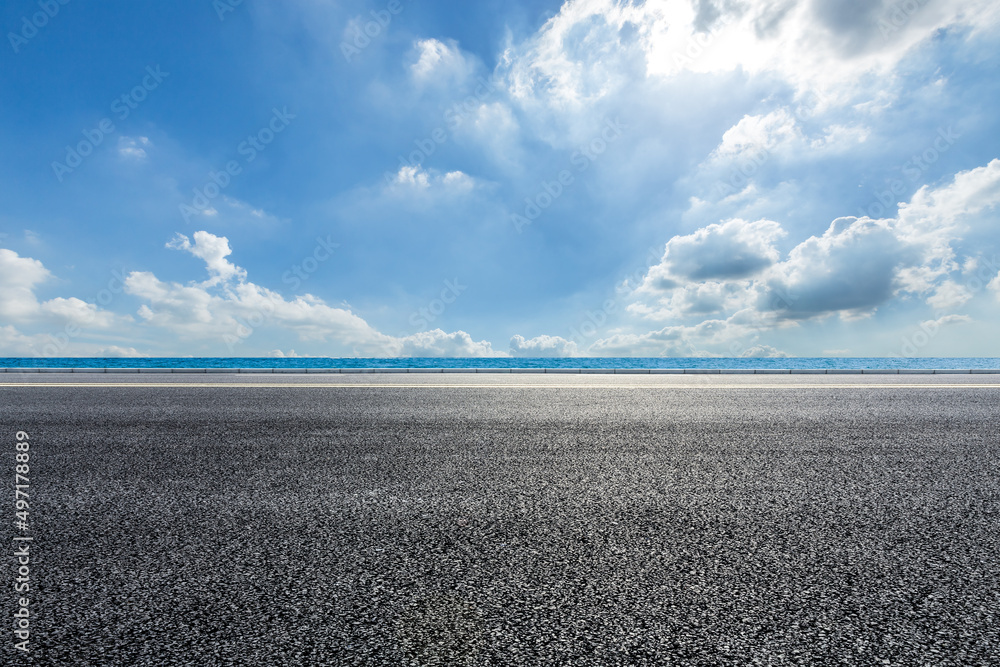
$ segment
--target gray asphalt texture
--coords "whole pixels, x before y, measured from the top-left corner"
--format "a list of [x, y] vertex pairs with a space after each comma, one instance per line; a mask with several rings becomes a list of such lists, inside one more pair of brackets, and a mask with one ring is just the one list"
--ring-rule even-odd
[[[0, 418], [11, 453], [15, 430], [31, 434], [33, 662], [44, 665], [998, 665], [1000, 654], [1000, 388], [866, 386], [775, 388], [762, 384], [737, 388], [691, 387], [676, 385], [566, 386], [384, 387], [10, 387], [0, 383]], [[15, 596], [4, 583], [4, 615], [13, 611]], [[19, 664], [8, 636], [2, 653]]]

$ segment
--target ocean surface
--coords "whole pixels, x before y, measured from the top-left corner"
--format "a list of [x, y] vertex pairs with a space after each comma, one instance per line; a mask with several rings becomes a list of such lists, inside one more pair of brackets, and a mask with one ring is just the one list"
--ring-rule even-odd
[[578, 368], [603, 369], [896, 369], [1000, 369], [1000, 358], [992, 357], [914, 358], [892, 357], [873, 357], [716, 358], [627, 357], [623, 358], [328, 358], [319, 357], [297, 358], [123, 358], [0, 358], [0, 368], [245, 368], [249, 369], [292, 368]]

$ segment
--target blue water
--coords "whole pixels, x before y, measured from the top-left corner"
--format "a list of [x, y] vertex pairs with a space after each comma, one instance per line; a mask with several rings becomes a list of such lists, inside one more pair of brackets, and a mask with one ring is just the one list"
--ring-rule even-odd
[[1000, 369], [1000, 358], [961, 357], [949, 358], [908, 358], [886, 357], [834, 358], [769, 358], [560, 358], [190, 358], [0, 358], [0, 367], [35, 368], [64, 368], [73, 367], [96, 368], [388, 368], [557, 368], [632, 369], [641, 368], [672, 369], [961, 369]]

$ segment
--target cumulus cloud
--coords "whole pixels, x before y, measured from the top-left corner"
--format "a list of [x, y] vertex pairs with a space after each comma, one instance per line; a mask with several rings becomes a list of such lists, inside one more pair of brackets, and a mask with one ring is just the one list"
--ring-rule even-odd
[[892, 296], [896, 288], [897, 269], [908, 262], [912, 263], [916, 257], [914, 250], [898, 237], [891, 221], [851, 218], [842, 218], [834, 221], [822, 236], [809, 238], [791, 250], [787, 259], [774, 267], [764, 287], [759, 304], [793, 318], [805, 318], [836, 312], [849, 316], [856, 316], [868, 313]]
[[[593, 347], [622, 349], [634, 344], [638, 349], [671, 351], [722, 345], [808, 320], [837, 316], [845, 320], [871, 316], [884, 304], [918, 295], [937, 310], [957, 309], [975, 296], [961, 276], [978, 265], [976, 253], [987, 251], [988, 246], [967, 243], [978, 234], [996, 233], [993, 213], [1000, 202], [1000, 159], [985, 166], [958, 173], [951, 182], [934, 188], [924, 187], [890, 219], [845, 217], [834, 220], [823, 234], [800, 241], [782, 258], [775, 243], [787, 234], [777, 222], [732, 220], [670, 239], [660, 262], [650, 268], [634, 295], [628, 312], [650, 319], [674, 322], [671, 326], [648, 334], [624, 335], [600, 341]], [[689, 319], [712, 314], [716, 318], [696, 325], [687, 324]], [[962, 321], [965, 316], [949, 315], [935, 321], [940, 324]]]
[[56, 297], [40, 304], [41, 312], [55, 316], [59, 320], [78, 326], [93, 328], [108, 328], [113, 324], [115, 317], [113, 313], [100, 309], [96, 304], [84, 302], [83, 300], [73, 297], [68, 298]]
[[287, 299], [278, 293], [248, 280], [246, 271], [229, 260], [232, 251], [227, 238], [200, 231], [193, 234], [194, 242], [180, 234], [167, 247], [184, 251], [204, 261], [210, 276], [206, 281], [183, 284], [162, 281], [150, 272], [134, 271], [125, 278], [125, 291], [142, 300], [138, 315], [145, 327], [168, 332], [183, 339], [225, 343], [231, 352], [261, 328], [294, 333], [302, 340], [330, 344], [358, 355], [377, 356], [490, 356], [494, 354], [488, 342], [476, 342], [464, 331], [448, 333], [437, 330], [400, 338], [382, 334], [348, 308], [331, 306], [315, 296], [306, 294]]
[[619, 333], [597, 340], [589, 346], [588, 353], [597, 356], [700, 357], [713, 355], [697, 346], [692, 340], [699, 337], [699, 329], [703, 330], [716, 326], [718, 322], [706, 322], [696, 327], [672, 326], [641, 334]]
[[720, 224], [713, 224], [698, 230], [691, 235], [676, 236], [668, 241], [663, 258], [646, 279], [645, 285], [651, 288], [670, 289], [688, 281], [743, 278], [759, 273], [776, 262], [780, 256], [774, 243], [786, 234], [777, 222], [765, 220], [750, 222], [739, 219], [734, 219]]
[[779, 259], [779, 251], [774, 244], [786, 234], [778, 223], [766, 220], [748, 222], [741, 219], [733, 219], [720, 224], [712, 224], [691, 234], [674, 237], [667, 243], [663, 258], [648, 271], [635, 293], [655, 297], [653, 301], [640, 301], [629, 306], [630, 312], [658, 319], [731, 312], [749, 305], [751, 278], [769, 270]]
[[992, 243], [995, 236], [995, 220], [988, 213], [995, 210], [1000, 201], [1000, 159], [994, 159], [988, 165], [957, 174], [951, 184], [937, 188], [923, 187], [915, 193], [910, 202], [900, 204], [895, 228], [900, 239], [921, 250], [920, 261], [900, 273], [900, 280], [906, 290], [924, 294], [934, 288], [936, 281], [960, 268], [955, 249], [957, 239], [964, 239], [974, 245]]
[[188, 237], [182, 234], [178, 234], [167, 244], [167, 248], [182, 249], [204, 261], [211, 275], [211, 283], [221, 282], [236, 278], [246, 278], [246, 272], [226, 259], [232, 252], [227, 238], [216, 236], [204, 231], [199, 231], [194, 234], [194, 241], [193, 245]]
[[[781, 107], [764, 114], [746, 115], [734, 125], [724, 132], [718, 145], [685, 180], [699, 191], [698, 203], [703, 207], [711, 201], [723, 205], [742, 205], [745, 212], [766, 202], [767, 195], [758, 188], [759, 181], [788, 168], [809, 168], [823, 161], [852, 151], [868, 139], [871, 130], [863, 124], [821, 123], [808, 133], [803, 130], [800, 120], [787, 107]], [[805, 116], [809, 113], [800, 104], [795, 113]], [[818, 117], [809, 118], [811, 125], [817, 125]]]
[[986, 289], [992, 292], [998, 301], [1000, 301], [1000, 271], [986, 284]]
[[927, 303], [936, 309], [941, 310], [949, 310], [962, 306], [973, 297], [973, 293], [968, 287], [950, 279], [939, 283], [932, 295], [927, 298]]
[[790, 355], [769, 345], [755, 345], [743, 351], [739, 356], [743, 358], [788, 358]]
[[802, 134], [793, 116], [785, 109], [779, 109], [764, 115], [745, 115], [738, 123], [723, 134], [722, 141], [713, 154], [721, 158], [731, 158], [750, 153], [771, 152], [783, 144], [792, 143], [802, 140]]
[[474, 341], [469, 334], [463, 331], [447, 333], [440, 329], [436, 329], [400, 338], [392, 338], [385, 345], [385, 349], [390, 352], [388, 356], [403, 357], [486, 357], [503, 356], [493, 350], [491, 344], [486, 341]]
[[0, 354], [11, 356], [36, 357], [67, 356], [121, 356], [136, 353], [134, 348], [128, 347], [123, 348], [105, 343], [93, 343], [88, 340], [98, 333], [106, 334], [113, 326], [127, 324], [129, 320], [75, 297], [56, 297], [46, 300], [39, 300], [35, 291], [43, 284], [53, 280], [54, 276], [39, 260], [22, 256], [11, 250], [0, 247], [0, 319], [4, 323], [0, 328]]
[[[789, 162], [814, 159], [825, 153], [843, 153], [866, 141], [870, 133], [869, 128], [859, 125], [830, 124], [809, 137], [804, 132], [798, 119], [784, 106], [764, 114], [746, 115], [724, 133], [719, 144], [702, 166], [706, 168], [722, 165], [738, 165], [746, 171], [760, 166], [776, 155]], [[799, 108], [797, 113], [804, 114], [806, 110]]]
[[227, 238], [196, 231], [194, 244], [181, 234], [168, 245], [172, 248], [184, 250], [203, 260], [210, 274], [209, 280], [185, 285], [162, 281], [150, 272], [135, 271], [128, 275], [125, 282], [126, 292], [142, 300], [138, 315], [147, 327], [167, 331], [186, 339], [210, 339], [235, 344], [250, 336], [259, 327], [276, 325], [296, 333], [303, 340], [336, 340], [349, 346], [379, 344], [381, 336], [359, 317], [346, 309], [331, 307], [309, 294], [287, 300], [278, 293], [245, 280], [246, 272], [226, 259], [231, 252]]
[[528, 339], [520, 335], [515, 335], [510, 340], [509, 347], [510, 355], [516, 357], [570, 357], [578, 355], [578, 348], [576, 342], [557, 336], [544, 335]]
[[24, 321], [36, 315], [40, 307], [34, 291], [37, 286], [52, 276], [39, 260], [20, 256], [12, 250], [0, 248], [0, 283], [3, 287], [0, 291], [0, 314], [6, 321]]
[[515, 96], [523, 100], [545, 98], [549, 104], [560, 106], [586, 104], [617, 93], [613, 75], [639, 69], [649, 78], [671, 78], [687, 73], [721, 73], [741, 71], [751, 75], [778, 76], [801, 92], [815, 91], [826, 101], [846, 101], [861, 91], [874, 92], [885, 89], [897, 65], [915, 46], [929, 41], [941, 29], [952, 28], [976, 31], [997, 25], [1000, 14], [992, 0], [970, 0], [960, 3], [930, 0], [900, 13], [901, 3], [831, 0], [817, 3], [810, 0], [743, 0], [698, 0], [694, 3], [668, 0], [622, 3], [611, 0], [568, 0], [530, 41], [509, 49], [505, 55], [510, 87]]
[[40, 285], [54, 277], [39, 260], [22, 256], [11, 250], [0, 247], [0, 317], [10, 324], [30, 324], [67, 325], [89, 328], [108, 328], [114, 321], [114, 314], [100, 309], [97, 305], [74, 298], [55, 297], [46, 301], [39, 301], [35, 292]]
[[434, 187], [449, 192], [459, 192], [471, 190], [475, 184], [475, 180], [467, 174], [458, 170], [442, 173], [436, 170], [423, 168], [419, 166], [411, 166], [403, 165], [387, 185], [390, 189], [400, 190], [405, 189], [418, 190], [429, 190]]
[[134, 347], [102, 343], [95, 343], [84, 340], [79, 335], [69, 336], [64, 329], [45, 333], [25, 333], [11, 325], [0, 326], [0, 354], [5, 356], [31, 358], [52, 357], [128, 357], [149, 356], [143, 354]]
[[310, 355], [301, 355], [296, 353], [294, 349], [285, 352], [279, 349], [275, 349], [267, 354], [268, 357], [277, 358], [306, 358]]
[[644, 356], [653, 357], [704, 356], [685, 342], [681, 341], [679, 336], [673, 329], [668, 327], [662, 330], [640, 334], [618, 334], [595, 341], [588, 349], [589, 354], [596, 356]]

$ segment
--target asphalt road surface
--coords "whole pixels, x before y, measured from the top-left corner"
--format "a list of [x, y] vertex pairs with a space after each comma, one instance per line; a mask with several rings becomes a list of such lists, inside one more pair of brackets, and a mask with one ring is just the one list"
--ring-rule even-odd
[[[998, 665], [1000, 649], [1000, 377], [624, 377], [438, 376], [152, 378], [6, 375], [0, 382], [0, 412], [11, 499], [16, 431], [30, 434], [30, 518], [27, 532], [4, 520], [7, 542], [30, 533], [30, 659], [15, 649], [11, 632], [4, 632], [3, 663], [53, 665]], [[11, 582], [3, 582], [3, 608], [9, 620], [19, 604]], [[8, 546], [4, 577], [15, 578], [18, 566]]]

